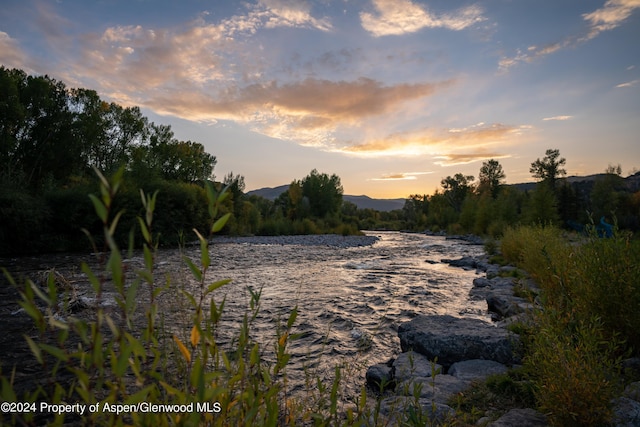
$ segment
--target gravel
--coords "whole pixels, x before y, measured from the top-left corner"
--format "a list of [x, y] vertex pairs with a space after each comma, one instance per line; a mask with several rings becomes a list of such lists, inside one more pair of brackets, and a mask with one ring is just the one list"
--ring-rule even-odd
[[290, 245], [313, 246], [324, 246], [342, 248], [369, 246], [374, 244], [379, 238], [375, 236], [345, 236], [333, 234], [325, 234], [321, 235], [294, 235], [272, 236], [231, 237], [223, 236], [216, 237], [211, 241], [215, 244], [229, 244], [227, 243], [242, 244], [273, 245]]

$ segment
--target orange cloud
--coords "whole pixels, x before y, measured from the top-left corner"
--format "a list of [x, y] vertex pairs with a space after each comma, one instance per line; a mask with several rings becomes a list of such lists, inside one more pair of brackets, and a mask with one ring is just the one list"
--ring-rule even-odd
[[[416, 132], [394, 134], [382, 139], [377, 139], [354, 145], [342, 147], [338, 151], [353, 155], [368, 157], [393, 156], [405, 156], [430, 155], [443, 160], [437, 164], [465, 163], [483, 159], [505, 157], [495, 152], [487, 152], [488, 148], [499, 145], [501, 147], [517, 139], [521, 134], [527, 130], [528, 126], [510, 126], [502, 124], [486, 125], [482, 123], [466, 128], [450, 129], [444, 130], [426, 129]], [[465, 154], [456, 154], [461, 152]]]
[[254, 84], [243, 87], [230, 86], [216, 94], [207, 95], [201, 92], [171, 92], [169, 96], [159, 95], [148, 101], [146, 105], [161, 113], [170, 114], [193, 120], [210, 120], [227, 119], [252, 124], [255, 131], [274, 137], [295, 141], [304, 145], [325, 146], [333, 141], [333, 133], [338, 127], [349, 126], [358, 127], [363, 119], [380, 115], [396, 109], [400, 104], [431, 95], [440, 88], [450, 85], [451, 81], [435, 83], [400, 84], [388, 86], [370, 78], [362, 78], [352, 81], [333, 81], [309, 78], [298, 82], [279, 84], [274, 81], [262, 84]]
[[449, 14], [437, 15], [430, 12], [423, 6], [414, 3], [409, 0], [373, 0], [375, 13], [362, 12], [360, 15], [362, 27], [376, 37], [390, 35], [398, 35], [415, 32], [425, 28], [446, 28], [452, 30], [461, 30], [485, 19], [482, 15], [482, 10], [476, 6], [465, 7]]
[[371, 178], [370, 181], [388, 181], [411, 180], [416, 180], [418, 176], [423, 175], [431, 174], [434, 172], [404, 172], [400, 173], [396, 173], [386, 174], [381, 177], [377, 178]]

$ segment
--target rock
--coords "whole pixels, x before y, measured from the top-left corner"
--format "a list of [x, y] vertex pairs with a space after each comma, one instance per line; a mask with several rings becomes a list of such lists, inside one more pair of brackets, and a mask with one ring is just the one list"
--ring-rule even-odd
[[640, 382], [633, 382], [626, 386], [624, 392], [623, 391], [623, 396], [634, 400], [640, 402]]
[[516, 408], [518, 409], [512, 409], [497, 420], [491, 423], [489, 423], [487, 427], [511, 427], [515, 426], [522, 427], [545, 427], [549, 425], [546, 419], [545, 415], [533, 409], [528, 408], [524, 409]]
[[506, 295], [502, 292], [492, 292], [487, 295], [486, 300], [489, 311], [497, 314], [499, 319], [510, 317], [519, 314], [532, 307], [527, 301], [522, 298], [516, 297], [512, 295]]
[[451, 375], [438, 375], [433, 378], [415, 377], [407, 381], [398, 384], [396, 388], [396, 393], [414, 397], [419, 391], [419, 397], [432, 401], [445, 404], [453, 396], [465, 390], [469, 386], [469, 382], [461, 380]]
[[381, 391], [390, 388], [394, 384], [392, 372], [392, 367], [387, 364], [380, 363], [369, 367], [366, 372], [365, 376], [367, 384], [374, 390]]
[[616, 427], [640, 427], [640, 403], [632, 399], [624, 397], [620, 397], [612, 400], [613, 408], [613, 425]]
[[[392, 396], [381, 401], [380, 409], [380, 413], [387, 418], [388, 422], [381, 425], [406, 425], [404, 423], [411, 412], [416, 413], [420, 412], [423, 418], [428, 418], [431, 424], [438, 425], [455, 415], [455, 410], [445, 404], [434, 402], [428, 399], [423, 398], [419, 398], [417, 403], [420, 409], [416, 408], [416, 398], [407, 396]], [[372, 425], [375, 424], [372, 419]]]
[[446, 368], [457, 362], [474, 359], [482, 359], [491, 360], [508, 365], [519, 362], [513, 353], [512, 349], [517, 347], [518, 337], [504, 329], [496, 327], [480, 320], [470, 319], [462, 319], [447, 315], [438, 315], [434, 316], [420, 315], [410, 321], [399, 325], [398, 333], [403, 351], [413, 350], [424, 355], [430, 360], [437, 358], [437, 362], [442, 364]]
[[626, 373], [627, 376], [634, 378], [640, 378], [640, 358], [636, 357], [632, 357], [622, 361], [622, 367]]
[[495, 361], [475, 359], [477, 360], [468, 360], [454, 363], [449, 369], [448, 374], [464, 381], [470, 381], [483, 380], [492, 375], [505, 373], [508, 369], [505, 365]]
[[442, 366], [432, 362], [424, 355], [412, 351], [408, 351], [400, 354], [393, 363], [393, 377], [398, 384], [413, 377], [430, 377], [434, 368], [437, 374], [442, 372]]
[[477, 259], [473, 257], [467, 256], [459, 259], [441, 259], [441, 262], [448, 264], [454, 267], [459, 267], [467, 269], [475, 269], [477, 266]]

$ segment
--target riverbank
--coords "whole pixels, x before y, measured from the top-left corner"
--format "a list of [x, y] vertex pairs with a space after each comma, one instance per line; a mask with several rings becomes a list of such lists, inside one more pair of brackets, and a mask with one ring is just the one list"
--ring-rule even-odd
[[[535, 313], [541, 310], [540, 289], [527, 273], [514, 266], [490, 264], [487, 256], [443, 260], [451, 265], [484, 273], [484, 277], [475, 278], [469, 297], [484, 300], [494, 322], [490, 324], [480, 320], [458, 319], [444, 316], [424, 315], [400, 325], [398, 332], [403, 353], [388, 362], [371, 366], [367, 373], [368, 384], [375, 390], [386, 388], [381, 405], [382, 411], [394, 420], [398, 413], [419, 414], [430, 422], [446, 420], [455, 425], [476, 425], [496, 427], [519, 425], [530, 426], [565, 425], [557, 419], [566, 420], [573, 416], [564, 408], [558, 408], [558, 412], [544, 414], [532, 408], [538, 407], [540, 396], [534, 397], [534, 386], [529, 375], [520, 365], [526, 346], [513, 331], [534, 331], [529, 327], [541, 319]], [[634, 382], [640, 363], [638, 357], [622, 361], [627, 377], [625, 392], [611, 396], [612, 426], [636, 426], [640, 417], [640, 383]], [[558, 377], [547, 380], [555, 383], [562, 380], [574, 394], [590, 387], [588, 383], [572, 385], [563, 380], [561, 372], [572, 367], [555, 366]], [[606, 368], [615, 362], [605, 360], [598, 378], [608, 376]], [[582, 371], [601, 369], [596, 366], [581, 366]], [[582, 419], [575, 425], [596, 425]], [[521, 237], [520, 245], [533, 246]], [[580, 363], [578, 353], [570, 363]], [[596, 246], [607, 246], [609, 242], [599, 241]], [[543, 247], [551, 243], [548, 239], [542, 242]]]

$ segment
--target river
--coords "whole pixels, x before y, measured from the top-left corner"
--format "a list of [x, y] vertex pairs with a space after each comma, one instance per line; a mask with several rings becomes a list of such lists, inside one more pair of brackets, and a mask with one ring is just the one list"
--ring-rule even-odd
[[[388, 360], [400, 351], [397, 329], [399, 325], [420, 314], [447, 314], [459, 317], [489, 319], [484, 301], [471, 300], [468, 295], [477, 272], [449, 266], [441, 259], [483, 255], [483, 247], [458, 240], [420, 234], [389, 232], [367, 232], [368, 236], [379, 238], [373, 245], [345, 247], [327, 246], [319, 236], [317, 244], [278, 243], [277, 239], [259, 238], [233, 243], [218, 241], [212, 245], [211, 254], [215, 270], [213, 278], [231, 278], [232, 282], [217, 291], [217, 302], [226, 294], [229, 317], [224, 327], [233, 333], [239, 328], [240, 316], [248, 306], [249, 296], [247, 289], [262, 290], [260, 315], [254, 325], [255, 338], [273, 347], [276, 324], [285, 322], [292, 308], [298, 306], [298, 316], [294, 332], [303, 335], [291, 343], [289, 349], [292, 355], [288, 374], [300, 380], [302, 370], [313, 370], [315, 375], [330, 377], [336, 364], [353, 368], [353, 381], [358, 387], [364, 383], [364, 374], [367, 366]], [[303, 387], [301, 382], [293, 380], [294, 386]]]
[[[356, 394], [363, 383], [367, 366], [389, 360], [400, 352], [397, 326], [420, 314], [448, 314], [461, 317], [489, 319], [484, 301], [474, 301], [467, 296], [477, 272], [449, 266], [441, 259], [482, 255], [482, 246], [440, 236], [392, 232], [366, 232], [368, 241], [361, 245], [357, 237], [325, 236], [260, 237], [240, 239], [214, 239], [210, 249], [212, 264], [207, 283], [228, 277], [233, 281], [214, 292], [217, 302], [226, 296], [225, 312], [220, 330], [222, 344], [227, 343], [236, 335], [249, 304], [249, 288], [262, 291], [260, 313], [252, 326], [252, 338], [262, 343], [265, 350], [274, 349], [276, 325], [285, 323], [292, 308], [298, 306], [298, 317], [292, 332], [302, 336], [290, 342], [288, 349], [292, 356], [287, 369], [293, 391], [304, 389], [305, 373], [330, 380], [335, 366], [340, 365], [350, 372], [347, 380]], [[199, 257], [199, 246], [191, 246], [181, 251], [174, 249], [160, 249], [157, 255], [158, 274], [171, 277], [172, 288], [160, 298], [165, 327], [183, 336], [190, 330], [191, 313], [179, 296], [177, 286], [195, 292], [196, 284], [181, 258], [185, 255], [197, 261]], [[82, 286], [82, 274], [77, 267], [80, 258], [68, 255], [3, 260], [13, 271], [23, 274], [54, 267], [75, 283], [86, 298], [90, 295]], [[134, 269], [142, 267], [142, 258], [138, 255], [126, 262]], [[106, 291], [102, 301], [108, 304], [110, 296]], [[138, 307], [145, 306], [142, 298]]]

